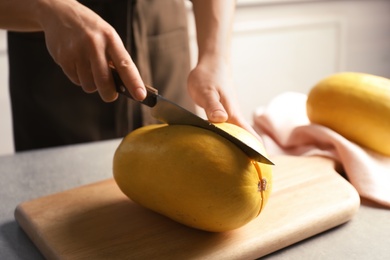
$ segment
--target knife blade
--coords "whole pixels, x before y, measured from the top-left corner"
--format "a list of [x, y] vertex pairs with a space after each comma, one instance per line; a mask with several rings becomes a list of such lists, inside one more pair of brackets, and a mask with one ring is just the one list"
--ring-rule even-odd
[[[171, 125], [189, 125], [203, 128], [214, 132], [230, 141], [241, 149], [250, 158], [262, 163], [274, 165], [268, 158], [263, 155], [253, 147], [237, 138], [213, 124], [180, 106], [158, 94], [158, 90], [145, 84], [147, 95], [143, 101], [136, 101], [150, 107], [152, 116], [162, 122]], [[125, 86], [118, 73], [114, 68], [111, 68], [114, 81], [117, 92], [124, 95], [130, 99], [135, 100]]]

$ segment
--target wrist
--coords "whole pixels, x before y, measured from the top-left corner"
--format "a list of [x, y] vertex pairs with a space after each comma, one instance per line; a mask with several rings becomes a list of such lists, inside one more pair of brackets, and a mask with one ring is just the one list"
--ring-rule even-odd
[[221, 52], [215, 51], [217, 52], [205, 52], [199, 55], [198, 59], [197, 66], [200, 67], [210, 70], [221, 69], [225, 70], [223, 71], [231, 72], [231, 68], [230, 55]]
[[32, 16], [36, 22], [40, 27], [43, 31], [47, 25], [48, 24], [50, 24], [50, 20], [52, 19], [53, 13], [54, 12], [53, 7], [55, 1], [43, 0], [34, 0], [35, 4], [34, 11], [32, 14]]
[[48, 0], [36, 0], [36, 10], [34, 14], [33, 14], [39, 24], [44, 31], [46, 27], [53, 26], [53, 24], [57, 20], [58, 23], [62, 23], [63, 26], [68, 27], [65, 17], [73, 16], [73, 17], [77, 18], [78, 14], [73, 11], [79, 9], [81, 4], [74, 0], [54, 0], [56, 1]]

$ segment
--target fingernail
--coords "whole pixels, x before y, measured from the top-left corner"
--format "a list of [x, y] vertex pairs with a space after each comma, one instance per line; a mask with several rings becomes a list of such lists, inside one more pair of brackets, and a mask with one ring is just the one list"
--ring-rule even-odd
[[139, 88], [136, 89], [134, 95], [135, 95], [135, 99], [139, 100], [140, 101], [144, 100], [146, 96], [146, 92], [144, 88], [139, 87]]
[[218, 110], [214, 111], [211, 115], [211, 117], [212, 121], [217, 122], [223, 122], [227, 120], [227, 113], [225, 111], [221, 110]]

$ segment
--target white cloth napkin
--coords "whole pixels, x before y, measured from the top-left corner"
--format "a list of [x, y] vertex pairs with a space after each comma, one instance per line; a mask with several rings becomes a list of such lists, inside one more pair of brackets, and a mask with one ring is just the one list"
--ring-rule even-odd
[[311, 156], [316, 155], [325, 156], [341, 163], [350, 183], [354, 186], [362, 198], [365, 198], [382, 206], [390, 208], [390, 157], [384, 156], [368, 149], [366, 149], [350, 141], [331, 129], [323, 126], [310, 123], [306, 113], [306, 103], [307, 97], [305, 94], [293, 92], [285, 92], [273, 99], [267, 106], [258, 108], [254, 115], [254, 129], [262, 136], [266, 148], [269, 155], [279, 155], [283, 154], [301, 156]]

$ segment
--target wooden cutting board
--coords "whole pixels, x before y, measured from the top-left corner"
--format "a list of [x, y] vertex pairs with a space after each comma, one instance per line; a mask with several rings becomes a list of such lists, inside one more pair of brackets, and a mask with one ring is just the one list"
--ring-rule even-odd
[[135, 204], [122, 194], [112, 179], [73, 189], [22, 203], [15, 210], [16, 220], [47, 259], [255, 259], [346, 222], [351, 219], [358, 209], [360, 202], [357, 192], [349, 183], [334, 170], [334, 163], [328, 159], [317, 157], [281, 157], [271, 158], [276, 164], [274, 171], [273, 193], [267, 205], [258, 218], [241, 228], [226, 233], [209, 233], [184, 226]]

